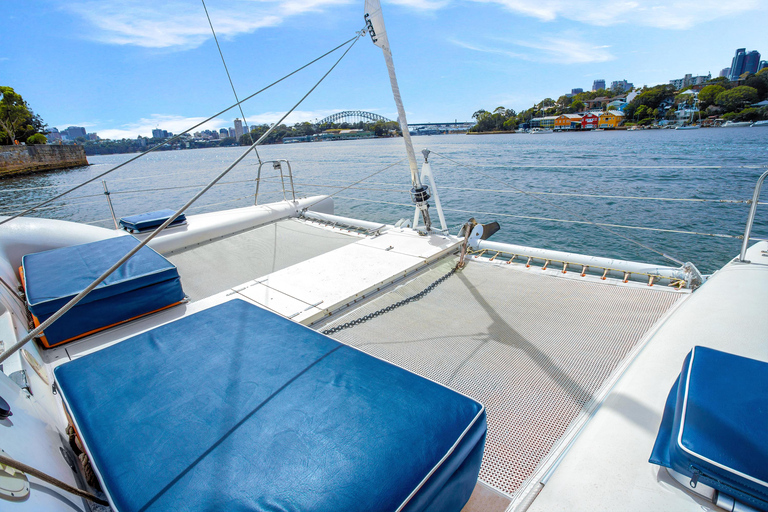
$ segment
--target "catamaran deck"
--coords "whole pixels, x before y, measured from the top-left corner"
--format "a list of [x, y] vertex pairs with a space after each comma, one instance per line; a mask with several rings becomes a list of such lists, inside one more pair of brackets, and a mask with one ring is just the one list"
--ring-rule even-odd
[[[467, 266], [421, 299], [333, 335], [338, 340], [448, 386], [485, 404], [489, 428], [479, 487], [489, 501], [468, 505], [469, 510], [505, 509], [510, 502], [520, 498], [554, 462], [607, 393], [617, 378], [667, 315], [690, 295], [690, 291], [592, 275], [515, 263], [469, 258]], [[177, 266], [193, 302], [46, 352], [46, 361], [54, 364], [79, 357], [130, 335], [237, 297], [253, 302], [320, 331], [357, 319], [419, 292], [456, 265], [459, 239], [438, 235], [424, 237], [411, 230], [390, 228], [374, 237], [307, 220], [288, 219], [168, 254]]]

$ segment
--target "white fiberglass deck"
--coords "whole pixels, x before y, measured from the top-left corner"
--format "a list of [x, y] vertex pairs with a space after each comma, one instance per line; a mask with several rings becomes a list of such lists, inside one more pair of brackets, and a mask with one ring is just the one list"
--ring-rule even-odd
[[185, 292], [193, 302], [234, 287], [252, 279], [266, 275], [360, 240], [359, 236], [321, 228], [296, 219], [287, 219], [173, 253], [166, 257], [179, 268]]
[[[577, 272], [563, 277], [538, 268], [470, 261], [467, 267], [420, 300], [333, 335], [337, 339], [420, 374], [479, 400], [488, 408], [488, 435], [480, 480], [512, 497], [569, 433], [592, 409], [610, 378], [665, 313], [689, 294], [663, 287], [579, 277]], [[323, 326], [320, 330], [353, 320], [418, 292], [449, 270], [456, 260], [451, 257], [419, 277]]]

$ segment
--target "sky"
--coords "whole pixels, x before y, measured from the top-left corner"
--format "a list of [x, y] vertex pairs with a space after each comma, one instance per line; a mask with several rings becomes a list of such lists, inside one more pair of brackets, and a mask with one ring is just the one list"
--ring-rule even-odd
[[[382, 9], [409, 123], [468, 121], [476, 110], [502, 106], [520, 111], [547, 97], [557, 98], [575, 88], [591, 89], [594, 79], [627, 80], [638, 86], [664, 83], [687, 74], [716, 76], [730, 63], [736, 48], [757, 49], [768, 61], [768, 39], [765, 35], [767, 0], [382, 0]], [[234, 103], [233, 95], [200, 0], [38, 0], [5, 3], [0, 21], [0, 85], [12, 86], [50, 127], [82, 126], [104, 138], [148, 136], [155, 127], [178, 133]], [[243, 98], [337, 46], [363, 28], [363, 0], [205, 0], [238, 94]], [[285, 122], [314, 121], [341, 110], [364, 110], [397, 119], [382, 52], [366, 37], [359, 40], [344, 59]], [[248, 124], [272, 123], [291, 107], [330, 69], [339, 51], [242, 105]], [[239, 112], [233, 109], [201, 128], [231, 127]]]

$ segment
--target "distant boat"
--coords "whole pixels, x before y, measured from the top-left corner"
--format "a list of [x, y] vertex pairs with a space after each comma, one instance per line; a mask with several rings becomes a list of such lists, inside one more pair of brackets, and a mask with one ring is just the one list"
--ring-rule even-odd
[[758, 121], [751, 124], [751, 127], [768, 127], [768, 120], [764, 120], [762, 121]]
[[721, 126], [725, 128], [746, 127], [751, 126], [752, 123], [748, 122], [738, 122], [728, 121]]
[[537, 128], [533, 128], [528, 132], [531, 134], [540, 134], [553, 133], [553, 129], [547, 129], [541, 128], [535, 127]]
[[686, 130], [699, 129], [701, 126], [697, 124], [691, 124], [693, 125], [678, 126], [674, 129], [679, 130]]

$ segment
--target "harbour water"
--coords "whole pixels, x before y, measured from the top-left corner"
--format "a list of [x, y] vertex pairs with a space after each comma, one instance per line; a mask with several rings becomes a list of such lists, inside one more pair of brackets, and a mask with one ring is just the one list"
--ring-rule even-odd
[[[768, 129], [753, 128], [685, 130], [659, 130], [533, 135], [522, 134], [477, 136], [459, 135], [413, 137], [417, 153], [424, 147], [432, 150], [430, 160], [451, 233], [471, 216], [482, 222], [498, 221], [503, 229], [493, 237], [498, 241], [669, 265], [659, 252], [696, 264], [703, 273], [713, 272], [738, 253], [755, 181], [768, 163]], [[297, 195], [335, 194], [336, 214], [389, 223], [414, 216], [409, 197], [410, 177], [401, 138], [265, 146], [258, 149], [263, 160], [288, 159], [292, 165]], [[117, 217], [164, 208], [177, 208], [240, 155], [244, 147], [155, 152], [105, 177]], [[88, 167], [18, 176], [0, 181], [0, 216], [51, 197], [136, 155], [90, 156]], [[251, 154], [188, 212], [189, 214], [253, 205], [258, 161]], [[112, 221], [100, 180], [41, 210], [33, 215], [112, 227]], [[282, 189], [271, 165], [265, 165], [260, 195], [259, 204], [282, 199]], [[768, 236], [768, 205], [759, 208], [753, 236]], [[612, 225], [604, 229], [588, 222]]]

